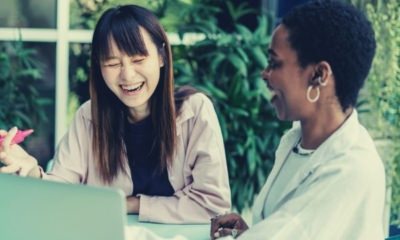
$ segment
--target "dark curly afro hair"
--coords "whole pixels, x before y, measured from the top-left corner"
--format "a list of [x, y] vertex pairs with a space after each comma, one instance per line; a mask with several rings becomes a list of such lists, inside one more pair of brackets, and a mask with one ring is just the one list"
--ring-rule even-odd
[[336, 94], [343, 110], [345, 110], [351, 106], [355, 106], [359, 92], [367, 76], [375, 53], [376, 45], [373, 28], [364, 14], [353, 6], [342, 2], [330, 0], [320, 0], [318, 1], [311, 1], [295, 8], [282, 19], [282, 24], [289, 30], [289, 41], [292, 48], [296, 51], [300, 65], [304, 67], [310, 64], [326, 61], [330, 64], [335, 78], [336, 90]]

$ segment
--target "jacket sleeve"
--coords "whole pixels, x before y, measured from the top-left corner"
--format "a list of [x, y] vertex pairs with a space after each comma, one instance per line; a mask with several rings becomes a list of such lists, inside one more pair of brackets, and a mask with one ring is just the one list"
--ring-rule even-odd
[[182, 173], [189, 180], [185, 187], [175, 192], [173, 196], [169, 197], [161, 197], [141, 195], [139, 221], [147, 221], [167, 223], [209, 223], [211, 217], [215, 215], [229, 211], [231, 206], [229, 181], [228, 176], [225, 153], [221, 131], [215, 111], [211, 102], [207, 97], [202, 94], [195, 94], [188, 99], [191, 103], [194, 113], [194, 117], [190, 120], [189, 127], [188, 139], [185, 151], [185, 166]]
[[84, 116], [84, 112], [87, 110], [88, 104], [87, 102], [84, 106], [80, 107], [76, 113], [67, 133], [62, 138], [58, 146], [53, 160], [54, 162], [52, 170], [45, 174], [43, 174], [43, 179], [72, 183], [84, 183], [86, 177], [87, 167], [87, 160], [88, 142], [90, 138], [87, 134], [88, 130], [86, 126], [88, 124], [88, 120]]
[[285, 240], [293, 239], [302, 240], [325, 239], [383, 239], [383, 214], [384, 178], [379, 169], [365, 168], [360, 165], [358, 169], [350, 168], [344, 164], [340, 164], [341, 160], [346, 161], [352, 161], [352, 158], [344, 158], [320, 167], [293, 192], [285, 197], [279, 208], [269, 216], [246, 231], [237, 239], [244, 240], [278, 239]]

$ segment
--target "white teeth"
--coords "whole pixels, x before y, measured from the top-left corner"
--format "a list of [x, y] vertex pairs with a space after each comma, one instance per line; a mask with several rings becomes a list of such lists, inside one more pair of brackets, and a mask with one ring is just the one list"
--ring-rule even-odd
[[127, 86], [129, 85], [121, 85], [122, 89], [128, 91], [137, 90], [142, 87], [143, 83], [139, 83], [141, 84], [131, 85]]
[[277, 95], [277, 93], [271, 90], [270, 100], [274, 99]]

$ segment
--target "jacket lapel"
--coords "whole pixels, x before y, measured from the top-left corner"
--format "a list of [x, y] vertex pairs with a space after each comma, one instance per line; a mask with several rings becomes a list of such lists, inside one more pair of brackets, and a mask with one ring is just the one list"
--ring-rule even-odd
[[297, 126], [290, 130], [282, 139], [277, 150], [276, 150], [274, 166], [269, 175], [266, 182], [262, 188], [253, 206], [253, 223], [256, 223], [264, 219], [263, 212], [265, 202], [268, 195], [271, 187], [275, 180], [290, 152], [287, 149], [291, 150], [300, 137], [300, 128]]
[[[312, 175], [315, 170], [319, 165], [324, 164], [327, 160], [335, 158], [334, 154], [344, 152], [351, 145], [355, 138], [358, 134], [357, 128], [358, 124], [357, 115], [356, 111], [354, 110], [350, 117], [346, 120], [344, 124], [338, 129], [316, 149], [314, 153], [310, 157], [309, 161], [303, 166], [302, 166], [288, 183], [288, 184], [283, 191], [280, 199], [275, 208], [279, 208], [286, 200], [285, 199], [301, 185], [308, 177]], [[289, 152], [286, 154], [289, 154], [292, 148], [289, 148]], [[349, 140], [344, 142], [343, 139]], [[337, 140], [338, 138], [343, 140]], [[280, 167], [281, 168], [283, 164], [281, 164]]]
[[[331, 154], [344, 152], [353, 142], [358, 134], [358, 118], [357, 113], [354, 109], [353, 112], [340, 128], [335, 131], [332, 135], [319, 146], [311, 156], [309, 160], [293, 177], [283, 191], [279, 202], [276, 206], [277, 209], [284, 203], [287, 196], [298, 188], [313, 172], [319, 165], [324, 163], [328, 159], [332, 159], [336, 157]], [[301, 135], [301, 127], [298, 125], [294, 125], [294, 127], [283, 137], [279, 146], [276, 152], [276, 157], [274, 166], [266, 182], [256, 200], [253, 207], [253, 222], [254, 224], [264, 219], [263, 213], [264, 205], [270, 189], [292, 149], [299, 139]], [[343, 141], [344, 138], [348, 141]], [[338, 138], [342, 140], [337, 141]]]

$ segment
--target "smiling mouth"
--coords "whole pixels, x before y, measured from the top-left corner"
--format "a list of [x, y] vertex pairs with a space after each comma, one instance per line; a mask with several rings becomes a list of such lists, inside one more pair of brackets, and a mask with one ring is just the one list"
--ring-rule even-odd
[[276, 100], [277, 96], [277, 93], [275, 91], [268, 82], [267, 80], [266, 82], [267, 88], [268, 88], [271, 94], [270, 96], [271, 96], [270, 98], [270, 102], [274, 102], [272, 101]]
[[271, 96], [270, 101], [271, 103], [275, 101], [277, 98], [278, 97], [276, 93], [272, 90], [271, 91]]
[[131, 86], [124, 86], [122, 85], [121, 87], [124, 92], [133, 93], [140, 91], [143, 87], [145, 83], [146, 82], [142, 82], [139, 86], [135, 87]]

